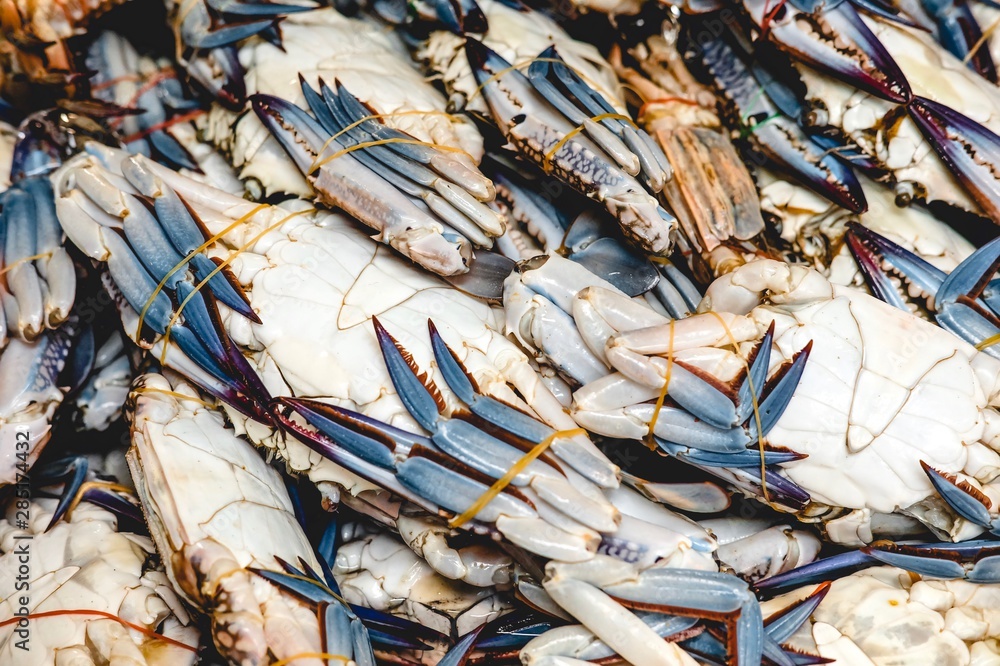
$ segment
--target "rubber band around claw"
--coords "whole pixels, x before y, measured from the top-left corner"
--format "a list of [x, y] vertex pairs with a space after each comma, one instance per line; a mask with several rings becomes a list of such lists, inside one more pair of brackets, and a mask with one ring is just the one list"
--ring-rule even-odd
[[160, 394], [170, 396], [175, 398], [199, 403], [210, 409], [215, 409], [216, 405], [197, 397], [191, 396], [180, 392], [152, 387], [143, 386], [138, 388], [133, 389], [130, 393], [139, 394]]
[[199, 652], [199, 646], [192, 646], [154, 631], [142, 626], [128, 621], [111, 613], [105, 611], [85, 609], [63, 609], [59, 610], [31, 613], [27, 615], [15, 616], [0, 622], [0, 628], [10, 625], [22, 619], [31, 620], [68, 615], [92, 615], [116, 621], [126, 627], [139, 632], [147, 636], [190, 651], [195, 653]]
[[[290, 220], [301, 215], [318, 212], [313, 207], [293, 212], [285, 216], [276, 222], [266, 227], [243, 245], [233, 252], [202, 280], [196, 286], [179, 305], [169, 321], [163, 340], [163, 349], [160, 360], [161, 364], [165, 365], [169, 342], [170, 330], [190, 300], [217, 274], [230, 264], [238, 256], [255, 244], [266, 234], [283, 225]], [[226, 233], [225, 230], [216, 236]]]
[[[390, 138], [361, 142], [342, 149], [329, 156], [314, 161], [308, 171], [310, 175], [326, 164], [342, 156], [361, 149], [389, 144], [396, 144], [419, 145], [433, 148], [446, 152], [460, 153], [472, 159], [470, 154], [461, 148], [428, 142], [413, 138], [401, 137], [392, 137]], [[331, 136], [324, 145], [323, 150], [327, 147], [334, 137]]]
[[968, 52], [962, 60], [962, 65], [968, 65], [971, 60], [979, 51], [997, 28], [1000, 27], [1000, 17], [998, 17], [986, 28], [988, 29], [982, 31], [982, 34], [973, 47]]
[[717, 312], [710, 310], [708, 312], [716, 317], [727, 336], [732, 347], [744, 365], [751, 396], [751, 403], [757, 428], [757, 443], [761, 459], [760, 467], [762, 494], [765, 502], [770, 504], [770, 500], [766, 480], [766, 466], [764, 458], [764, 439], [762, 433], [762, 423], [760, 415], [757, 392], [753, 384], [751, 370], [747, 359], [738, 353], [738, 344], [730, 329], [721, 316]]
[[670, 319], [669, 326], [668, 349], [666, 358], [667, 363], [664, 382], [655, 405], [654, 411], [649, 423], [647, 438], [645, 443], [647, 447], [654, 451], [658, 448], [654, 440], [654, 429], [668, 393], [668, 389], [671, 377], [673, 362], [673, 355], [675, 324], [675, 319]]
[[1, 276], [18, 267], [27, 263], [40, 259], [50, 258], [54, 254], [50, 251], [37, 254], [19, 259], [4, 268], [0, 269], [0, 276]]
[[114, 482], [104, 481], [96, 481], [92, 480], [85, 482], [81, 485], [73, 499], [67, 507], [64, 513], [65, 518], [69, 519], [72, 513], [82, 500], [86, 491], [92, 488], [101, 488], [120, 493], [131, 495], [133, 491], [129, 488]]
[[546, 57], [545, 58], [535, 57], [509, 66], [500, 70], [489, 77], [482, 83], [478, 85], [471, 95], [466, 100], [466, 105], [480, 95], [485, 87], [508, 73], [528, 67], [535, 62], [540, 62], [562, 64], [568, 68], [589, 86], [597, 92], [601, 94], [603, 87], [562, 59]]
[[983, 351], [988, 348], [1000, 342], [1000, 333], [989, 336], [975, 345], [976, 351]]
[[[585, 130], [584, 124], [580, 124], [568, 132], [560, 139], [543, 155], [543, 160], [546, 165], [551, 165], [552, 159], [563, 146], [574, 136]], [[625, 121], [634, 126], [632, 119], [625, 115], [614, 112], [595, 115], [588, 119], [594, 122], [598, 123], [604, 120], [613, 119]]]
[[187, 255], [166, 274], [159, 282], [149, 297], [139, 314], [139, 319], [135, 335], [136, 339], [140, 339], [146, 314], [156, 298], [162, 291], [169, 279], [188, 264], [195, 255], [203, 251], [226, 234], [241, 224], [246, 222], [260, 211], [266, 209], [269, 205], [261, 203], [250, 211], [234, 221], [224, 229], [211, 237]]
[[451, 528], [459, 527], [471, 520], [506, 488], [516, 476], [520, 473], [532, 462], [545, 452], [556, 439], [574, 437], [580, 435], [586, 435], [586, 431], [581, 428], [554, 432], [537, 444], [516, 462], [512, 467], [461, 514], [451, 519], [448, 524]]

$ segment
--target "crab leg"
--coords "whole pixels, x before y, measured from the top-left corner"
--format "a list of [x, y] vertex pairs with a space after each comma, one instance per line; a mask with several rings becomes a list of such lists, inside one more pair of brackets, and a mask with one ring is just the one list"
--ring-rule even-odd
[[[610, 138], [599, 129], [594, 129], [596, 122], [584, 120], [582, 132], [547, 99], [544, 91], [539, 90], [529, 77], [517, 70], [483, 43], [470, 38], [466, 42], [466, 55], [496, 123], [509, 142], [525, 157], [585, 194], [602, 202], [619, 221], [625, 235], [647, 251], [656, 254], [666, 254], [672, 246], [670, 235], [677, 222], [636, 179], [621, 167], [588, 134], [589, 127], [606, 143]], [[649, 182], [654, 183], [665, 177], [654, 175]], [[536, 78], [542, 74], [536, 70]]]

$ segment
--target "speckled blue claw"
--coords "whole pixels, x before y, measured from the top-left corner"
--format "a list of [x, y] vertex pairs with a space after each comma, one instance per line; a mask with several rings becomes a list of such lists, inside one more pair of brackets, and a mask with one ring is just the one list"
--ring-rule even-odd
[[825, 583], [878, 564], [877, 560], [859, 549], [818, 560], [775, 576], [758, 581], [754, 585], [755, 592], [764, 597], [773, 597], [807, 585]]
[[797, 0], [778, 4], [762, 0], [745, 0], [744, 4], [763, 32], [783, 50], [824, 72], [855, 87], [892, 102], [906, 104], [911, 98], [910, 87], [901, 69], [879, 40], [862, 20], [853, 4], [847, 1]]
[[[751, 61], [752, 56], [739, 47], [737, 43], [725, 35], [698, 43], [699, 54], [717, 85], [726, 95], [738, 113], [752, 147], [777, 167], [791, 174], [812, 190], [842, 207], [855, 212], [864, 212], [867, 208], [867, 202], [861, 185], [850, 166], [812, 140], [793, 119], [785, 115], [766, 92], [767, 80], [759, 81]], [[789, 7], [787, 11], [792, 14], [795, 10]]]
[[484, 630], [475, 646], [476, 650], [484, 651], [494, 655], [501, 654], [515, 653], [532, 639], [543, 634], [555, 626], [562, 624], [561, 621], [528, 608], [518, 608], [511, 613], [505, 614], [484, 626]]
[[993, 165], [1000, 163], [1000, 136], [966, 116], [938, 102], [918, 96], [907, 106], [909, 114], [934, 150], [955, 176], [964, 186], [985, 215], [1000, 224], [1000, 179]]
[[[648, 141], [638, 132], [632, 140], [632, 129], [625, 130], [621, 120], [604, 116], [604, 106], [585, 85], [567, 68], [559, 68], [558, 56], [537, 58], [534, 78], [521, 72], [479, 40], [466, 38], [465, 54], [495, 123], [510, 145], [523, 157], [585, 195], [602, 203], [619, 220], [623, 234], [649, 253], [666, 256], [672, 249], [672, 236], [677, 220], [660, 205], [653, 195], [670, 174]], [[599, 109], [597, 121], [590, 109]], [[573, 94], [570, 89], [578, 90], [583, 99]], [[613, 129], [602, 124], [606, 119]]]
[[904, 311], [909, 311], [908, 303], [882, 267], [886, 264], [927, 295], [935, 298], [947, 275], [920, 257], [877, 233], [855, 222], [849, 222], [845, 236], [848, 246], [873, 294], [878, 298]]
[[959, 543], [917, 544], [912, 545], [887, 542], [877, 542], [861, 550], [880, 562], [907, 570], [927, 577], [945, 579], [964, 579], [974, 583], [995, 584], [1000, 582], [1000, 542], [989, 540], [980, 540]]

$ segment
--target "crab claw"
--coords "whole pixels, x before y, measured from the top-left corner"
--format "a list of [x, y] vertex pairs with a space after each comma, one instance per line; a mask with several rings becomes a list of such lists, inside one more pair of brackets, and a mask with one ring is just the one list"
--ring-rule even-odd
[[860, 270], [873, 294], [878, 298], [904, 311], [910, 311], [908, 304], [883, 268], [885, 264], [919, 290], [928, 300], [928, 308], [933, 310], [935, 298], [946, 277], [945, 273], [917, 255], [857, 222], [848, 222], [845, 238], [849, 248], [858, 264]]
[[64, 487], [59, 495], [59, 501], [45, 531], [52, 529], [62, 518], [66, 516], [82, 501], [87, 501], [114, 513], [119, 519], [122, 529], [126, 526], [141, 533], [145, 531], [145, 523], [140, 509], [136, 503], [125, 498], [122, 494], [123, 488], [112, 482], [103, 480], [90, 472], [88, 460], [83, 456], [76, 456], [52, 462], [33, 473], [33, 482], [42, 487], [60, 484]]
[[354, 612], [316, 577], [314, 572], [302, 574], [293, 574], [248, 567], [250, 571], [279, 587], [287, 590], [317, 607], [321, 625], [322, 654], [343, 655], [359, 666], [375, 666], [376, 662], [367, 628]]
[[909, 114], [932, 147], [980, 207], [984, 214], [1000, 225], [1000, 179], [994, 166], [1000, 162], [1000, 136], [968, 117], [940, 103], [921, 97], [914, 97], [908, 108]]
[[995, 541], [978, 540], [955, 544], [951, 543], [907, 545], [888, 542], [877, 542], [861, 550], [866, 554], [882, 563], [897, 567], [929, 577], [945, 579], [964, 579], [973, 583], [995, 584], [1000, 582], [1000, 545]]
[[641, 173], [652, 189], [666, 180], [670, 172], [661, 151], [613, 114], [607, 112], [607, 103], [563, 65], [554, 50], [547, 53], [545, 60], [557, 60], [554, 68], [537, 65], [525, 75], [480, 41], [467, 37], [465, 52], [474, 75], [481, 88], [494, 121], [510, 144], [525, 158], [584, 194], [603, 203], [618, 220], [625, 235], [652, 254], [667, 254], [672, 246], [671, 234], [678, 223], [636, 178]]
[[878, 564], [877, 560], [861, 550], [854, 550], [818, 560], [774, 576], [756, 582], [753, 586], [758, 595], [768, 598], [811, 584], [826, 583]]
[[[473, 257], [470, 240], [437, 216], [433, 207], [439, 203], [446, 220], [455, 223], [468, 220], [461, 213], [452, 217], [453, 207], [441, 196], [428, 196], [428, 206], [418, 205], [412, 192], [426, 193], [426, 188], [413, 183], [418, 190], [403, 191], [412, 183], [391, 166], [379, 164], [366, 148], [355, 148], [364, 141], [336, 127], [333, 104], [339, 97], [328, 99], [304, 85], [303, 92], [314, 107], [315, 118], [293, 104], [277, 97], [260, 94], [252, 96], [253, 109], [264, 125], [278, 141], [327, 204], [337, 206], [379, 232], [379, 239], [437, 275], [456, 275], [467, 272]], [[418, 166], [387, 148], [379, 153], [396, 165]], [[421, 166], [423, 172], [431, 171]], [[449, 195], [455, 190], [448, 188]]]
[[756, 77], [760, 74], [747, 62], [750, 55], [723, 36], [697, 42], [701, 57], [719, 87], [729, 99], [739, 114], [753, 148], [779, 168], [801, 180], [806, 186], [842, 207], [855, 212], [864, 212], [867, 208], [867, 202], [861, 185], [851, 167], [807, 135], [792, 118], [787, 117], [768, 95], [766, 82], [760, 83]]
[[984, 494], [967, 482], [960, 480], [955, 476], [935, 469], [925, 462], [921, 460], [921, 466], [935, 489], [947, 503], [959, 516], [996, 534], [1000, 534], [1000, 519], [994, 518], [990, 511], [993, 507], [991, 501]]
[[284, 15], [316, 9], [319, 5], [314, 3], [298, 4], [288, 4], [281, 2], [244, 2], [240, 0], [205, 0], [206, 4], [212, 9], [222, 14], [241, 16], [254, 16], [279, 17]]
[[800, 2], [770, 2], [766, 0], [744, 0], [744, 5], [763, 33], [783, 50], [824, 72], [853, 86], [889, 101], [902, 104], [909, 102], [911, 95], [910, 86], [898, 64], [864, 22], [851, 2], [820, 2], [816, 0], [807, 0]]

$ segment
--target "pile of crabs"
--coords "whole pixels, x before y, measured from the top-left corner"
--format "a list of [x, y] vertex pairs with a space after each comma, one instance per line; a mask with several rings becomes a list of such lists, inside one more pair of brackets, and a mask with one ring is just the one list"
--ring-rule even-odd
[[589, 0], [528, 6], [517, 0], [374, 0], [320, 5], [312, 0], [0, 1], [0, 664], [434, 665], [491, 664], [1000, 665], [1000, 90], [1000, 8], [982, 0]]

